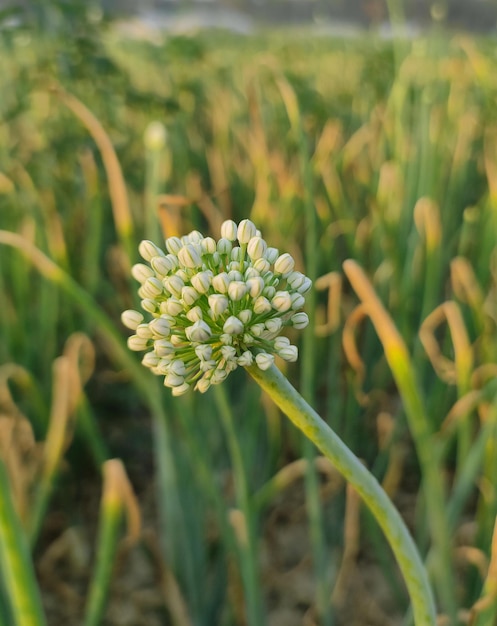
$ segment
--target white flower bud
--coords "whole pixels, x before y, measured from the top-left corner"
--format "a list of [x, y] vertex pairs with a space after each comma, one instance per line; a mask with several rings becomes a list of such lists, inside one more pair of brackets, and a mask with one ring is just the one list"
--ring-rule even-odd
[[184, 377], [176, 374], [173, 372], [171, 372], [166, 375], [164, 382], [164, 385], [170, 387], [179, 387], [184, 384]]
[[221, 353], [224, 359], [227, 360], [232, 360], [236, 355], [236, 349], [231, 346], [226, 346], [226, 345], [221, 348]]
[[214, 254], [216, 251], [216, 241], [211, 237], [205, 237], [200, 243], [201, 250], [202, 254]]
[[171, 331], [170, 323], [166, 319], [162, 318], [157, 318], [150, 322], [149, 326], [155, 336], [159, 337], [157, 338], [168, 337]]
[[152, 242], [148, 240], [142, 240], [139, 245], [138, 250], [143, 259], [150, 262], [153, 257], [158, 256], [164, 256], [164, 252], [157, 246]]
[[220, 294], [213, 294], [208, 297], [208, 302], [213, 315], [216, 319], [225, 312], [228, 306], [229, 302], [228, 298], [224, 295]]
[[264, 256], [270, 264], [274, 264], [279, 255], [279, 252], [277, 248], [272, 247], [268, 247]]
[[276, 317], [271, 319], [270, 319], [265, 322], [265, 327], [269, 333], [269, 334], [275, 336], [273, 335], [277, 333], [281, 330], [282, 326], [282, 321], [280, 317]]
[[213, 374], [211, 378], [211, 384], [219, 384], [223, 382], [227, 377], [228, 376], [228, 372], [224, 370], [216, 369]]
[[259, 276], [250, 278], [246, 279], [246, 284], [249, 290], [250, 295], [252, 298], [256, 298], [261, 295], [264, 288], [264, 283], [263, 279]]
[[121, 320], [124, 326], [132, 330], [136, 330], [137, 326], [143, 321], [144, 317], [140, 312], [133, 310], [125, 310], [121, 315]]
[[294, 310], [297, 310], [301, 308], [305, 305], [305, 299], [299, 292], [291, 294], [292, 306], [290, 307]]
[[172, 296], [160, 304], [160, 312], [175, 317], [181, 313], [184, 309], [183, 304], [176, 298]]
[[187, 383], [185, 381], [182, 385], [176, 386], [172, 388], [172, 396], [178, 397], [187, 393], [191, 386]]
[[153, 269], [158, 276], [162, 278], [168, 275], [170, 271], [174, 269], [170, 259], [164, 256], [156, 256], [151, 259], [150, 263]]
[[137, 326], [136, 331], [136, 335], [141, 338], [148, 339], [152, 339], [153, 335], [153, 333], [151, 329], [148, 324], [141, 324]]
[[232, 243], [227, 239], [224, 238], [220, 238], [217, 244], [217, 252], [220, 254], [226, 255], [227, 254], [231, 254], [232, 247]]
[[255, 336], [256, 337], [260, 337], [262, 333], [265, 329], [265, 325], [262, 323], [258, 323], [251, 326], [250, 329], [251, 334]]
[[178, 255], [178, 259], [181, 264], [185, 267], [192, 269], [202, 266], [202, 260], [200, 255], [196, 247], [192, 244], [187, 244], [179, 250]]
[[303, 273], [296, 271], [294, 271], [290, 273], [291, 274], [287, 277], [287, 281], [288, 285], [293, 289], [296, 290], [300, 287], [301, 287], [304, 281], [305, 277]]
[[251, 319], [253, 314], [251, 310], [249, 309], [244, 309], [238, 313], [237, 317], [241, 320], [243, 324], [247, 324], [249, 323]]
[[237, 359], [238, 365], [245, 367], [250, 366], [253, 362], [254, 358], [252, 353], [251, 352], [247, 350]]
[[221, 237], [222, 237], [230, 241], [235, 241], [237, 237], [237, 226], [235, 222], [231, 220], [225, 220], [221, 226]]
[[204, 393], [208, 390], [211, 385], [211, 382], [207, 379], [203, 377], [202, 376], [197, 382], [194, 389], [200, 392], [200, 393]]
[[309, 321], [307, 314], [303, 312], [299, 312], [291, 316], [290, 320], [294, 328], [298, 330], [304, 329], [308, 325]]
[[209, 339], [212, 333], [210, 327], [203, 321], [202, 320], [195, 322], [192, 326], [185, 328], [185, 333], [188, 339], [193, 342], [197, 342], [201, 343]]
[[170, 341], [172, 345], [176, 348], [185, 346], [186, 345], [186, 341], [181, 335], [175, 334], [170, 336]]
[[168, 356], [160, 359], [155, 369], [159, 375], [167, 375], [169, 371], [169, 368], [173, 355], [168, 355]]
[[169, 372], [173, 373], [179, 376], [183, 376], [183, 378], [186, 374], [186, 368], [185, 364], [182, 360], [176, 359], [171, 362], [169, 368]]
[[273, 365], [274, 361], [274, 356], [263, 352], [260, 353], [255, 356], [256, 365], [262, 370], [267, 370]]
[[191, 306], [199, 299], [200, 295], [193, 287], [189, 286], [182, 287], [181, 295], [182, 299], [187, 306]]
[[191, 277], [191, 283], [196, 290], [200, 293], [203, 294], [207, 293], [210, 288], [211, 284], [212, 277], [212, 273], [210, 270], [200, 272]]
[[292, 302], [289, 292], [285, 291], [278, 291], [274, 296], [271, 301], [271, 303], [274, 309], [281, 313], [287, 311], [291, 308]]
[[243, 281], [243, 276], [241, 272], [237, 270], [230, 270], [228, 273], [228, 278], [230, 281]]
[[145, 367], [152, 368], [157, 367], [160, 361], [160, 357], [154, 352], [147, 352], [144, 356], [141, 362]]
[[185, 284], [190, 280], [190, 275], [183, 269], [179, 269], [175, 272], [175, 276], [176, 276], [182, 280]]
[[216, 360], [212, 360], [208, 359], [210, 360], [202, 360], [200, 363], [200, 371], [205, 372], [203, 373], [208, 372], [216, 368], [217, 364]]
[[172, 270], [179, 267], [179, 264], [177, 256], [173, 254], [167, 254], [165, 258], [166, 258], [171, 265]]
[[253, 266], [249, 266], [246, 270], [244, 276], [245, 279], [247, 280], [251, 278], [261, 277], [259, 273]]
[[271, 304], [268, 299], [263, 296], [258, 296], [253, 304], [253, 309], [257, 316], [271, 311]]
[[223, 294], [227, 293], [230, 281], [227, 274], [225, 272], [221, 272], [221, 273], [213, 277], [212, 281], [212, 285], [216, 291]]
[[299, 293], [303, 294], [310, 290], [312, 286], [312, 282], [310, 278], [304, 276], [304, 280], [302, 285], [297, 289]]
[[263, 274], [270, 270], [270, 263], [264, 258], [257, 258], [253, 263], [253, 267], [261, 274]]
[[264, 257], [267, 249], [267, 245], [263, 238], [257, 237], [252, 237], [249, 242], [247, 248], [247, 252], [250, 258], [254, 260]]
[[229, 283], [228, 290], [228, 294], [231, 300], [236, 302], [240, 300], [244, 297], [248, 290], [246, 283], [242, 281], [234, 281]]
[[238, 226], [238, 234], [237, 232], [238, 241], [242, 244], [248, 244], [248, 243], [252, 237], [256, 236], [257, 229], [254, 223], [247, 219], [242, 220]]
[[290, 273], [293, 271], [295, 263], [293, 257], [288, 253], [284, 253], [278, 257], [274, 264], [274, 269], [275, 273], [279, 273], [285, 275]]
[[179, 277], [175, 275], [167, 277], [163, 280], [163, 285], [171, 294], [177, 298], [181, 298], [181, 292], [184, 286], [184, 281]]
[[163, 292], [163, 287], [162, 283], [159, 279], [154, 276], [147, 279], [142, 286], [141, 291], [143, 295], [147, 298], [153, 299], [162, 294]]
[[226, 321], [223, 326], [223, 332], [230, 335], [235, 335], [239, 334], [243, 332], [244, 326], [241, 320], [234, 316], [230, 316]]
[[199, 306], [195, 306], [186, 313], [186, 317], [192, 322], [196, 322], [202, 320], [203, 318], [202, 310]]
[[131, 269], [131, 273], [134, 279], [143, 284], [147, 279], [151, 277], [155, 277], [155, 272], [150, 267], [146, 265], [141, 263], [136, 263], [138, 264], [133, 265]]
[[277, 351], [281, 350], [282, 348], [287, 347], [290, 345], [290, 341], [287, 337], [281, 336], [275, 338], [274, 343], [274, 349]]
[[297, 361], [298, 357], [298, 349], [295, 345], [290, 345], [283, 348], [277, 352], [279, 356], [283, 359], [288, 362], [293, 362]]
[[212, 355], [212, 348], [210, 345], [206, 344], [202, 344], [195, 347], [195, 353], [199, 359], [203, 360], [207, 360], [206, 361], [210, 359]]
[[157, 310], [157, 303], [153, 300], [149, 298], [144, 298], [141, 302], [141, 307], [146, 311], [150, 313], [155, 314]]
[[172, 342], [165, 339], [159, 339], [154, 341], [154, 350], [157, 355], [162, 358], [170, 355], [174, 354], [175, 350]]
[[243, 343], [247, 345], [251, 345], [253, 344], [255, 340], [253, 336], [249, 333], [244, 333], [243, 338]]
[[227, 333], [222, 333], [220, 336], [220, 341], [225, 345], [232, 345], [233, 341], [233, 337], [231, 334]]
[[127, 340], [127, 344], [129, 349], [133, 351], [139, 351], [146, 350], [149, 344], [149, 340], [145, 338], [141, 337], [137, 335], [131, 335]]
[[231, 257], [232, 263], [236, 263], [236, 262], [240, 261], [242, 255], [241, 254], [241, 248], [237, 246], [232, 249], [230, 257]]
[[200, 243], [204, 238], [203, 234], [199, 231], [197, 230], [193, 230], [187, 235], [181, 238], [184, 245], [189, 243], [196, 244], [200, 244]]
[[221, 263], [221, 259], [220, 255], [217, 251], [212, 254], [212, 256], [211, 263], [213, 267], [218, 267]]
[[276, 292], [276, 289], [272, 286], [266, 286], [263, 291], [263, 295], [267, 297], [268, 299], [272, 299], [274, 296]]
[[179, 251], [183, 246], [183, 243], [179, 237], [174, 236], [166, 239], [165, 242], [166, 248], [169, 253], [173, 255], [177, 255]]

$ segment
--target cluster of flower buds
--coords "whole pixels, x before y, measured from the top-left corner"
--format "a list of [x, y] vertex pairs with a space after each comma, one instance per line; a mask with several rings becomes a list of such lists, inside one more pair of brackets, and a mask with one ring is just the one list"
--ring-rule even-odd
[[147, 322], [141, 312], [127, 309], [122, 315], [123, 324], [135, 332], [128, 340], [129, 349], [146, 352], [141, 362], [155, 374], [164, 376], [164, 384], [172, 389], [173, 395], [180, 395], [192, 388], [204, 392], [212, 385], [221, 383], [237, 366], [248, 366], [254, 363], [263, 370], [272, 366], [275, 354], [287, 361], [295, 361], [298, 356], [297, 347], [280, 334], [284, 327], [305, 328], [309, 318], [301, 310], [305, 302], [304, 295], [311, 287], [311, 279], [294, 269], [294, 260], [289, 253], [280, 254], [276, 248], [268, 247], [255, 225], [248, 219], [237, 224], [229, 219], [222, 224], [219, 241], [195, 231], [181, 238], [171, 237], [165, 240], [166, 253], [150, 241], [141, 241], [139, 253], [147, 263], [133, 265], [132, 275], [141, 285], [138, 290], [142, 308], [153, 318]]

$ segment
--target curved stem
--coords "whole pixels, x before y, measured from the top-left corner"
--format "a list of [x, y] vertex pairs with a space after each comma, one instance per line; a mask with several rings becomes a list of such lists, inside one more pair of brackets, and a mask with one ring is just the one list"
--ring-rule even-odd
[[266, 371], [261, 371], [256, 365], [246, 368], [252, 377], [288, 417], [321, 451], [334, 465], [359, 494], [374, 516], [382, 529], [393, 551], [405, 581], [410, 597], [416, 626], [436, 626], [436, 617], [434, 599], [425, 569], [414, 542], [399, 513], [377, 481], [352, 452], [308, 404], [275, 366]]

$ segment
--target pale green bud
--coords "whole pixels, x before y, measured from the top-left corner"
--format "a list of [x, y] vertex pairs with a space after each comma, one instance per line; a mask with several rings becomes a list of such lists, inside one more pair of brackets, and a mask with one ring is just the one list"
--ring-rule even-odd
[[298, 357], [298, 349], [295, 345], [290, 345], [285, 347], [277, 351], [278, 355], [286, 361], [289, 362], [293, 362], [297, 361]]
[[291, 308], [292, 302], [289, 292], [285, 291], [278, 291], [271, 300], [271, 304], [274, 309], [281, 313], [287, 311]]
[[279, 255], [279, 252], [277, 248], [272, 247], [268, 247], [264, 256], [270, 264], [274, 264], [277, 259]]
[[305, 304], [305, 299], [299, 292], [291, 294], [292, 306], [290, 307], [294, 310], [296, 310], [302, 308]]
[[179, 385], [172, 388], [171, 392], [173, 396], [177, 397], [183, 395], [188, 392], [189, 388], [190, 390], [190, 385], [185, 382], [181, 385]]
[[241, 257], [241, 248], [237, 246], [232, 249], [230, 257], [231, 257], [232, 261], [232, 262], [236, 262], [240, 261]]
[[190, 275], [183, 269], [179, 269], [175, 272], [175, 276], [176, 276], [182, 280], [185, 284], [190, 280]]
[[304, 329], [308, 325], [309, 321], [307, 314], [303, 312], [299, 312], [291, 316], [290, 320], [294, 328], [298, 330]]
[[150, 262], [152, 267], [156, 274], [162, 278], [168, 275], [170, 271], [174, 269], [174, 268], [171, 262], [167, 257], [163, 256], [154, 256]]
[[307, 293], [305, 292], [309, 291], [312, 286], [312, 282], [310, 278], [304, 276], [304, 280], [302, 285], [298, 288], [298, 292], [302, 294]]
[[274, 296], [276, 292], [276, 289], [272, 286], [266, 286], [263, 291], [263, 295], [267, 297], [268, 299], [272, 299]]
[[144, 356], [141, 362], [145, 367], [152, 368], [157, 367], [160, 361], [160, 357], [154, 352], [147, 352]]
[[231, 281], [228, 287], [228, 294], [231, 300], [236, 302], [240, 300], [244, 297], [248, 290], [246, 283], [242, 281]]
[[251, 334], [255, 336], [256, 337], [260, 337], [263, 332], [265, 329], [265, 325], [262, 323], [258, 323], [251, 326], [250, 329]]
[[140, 337], [137, 335], [131, 335], [127, 340], [127, 344], [129, 349], [133, 351], [139, 351], [146, 350], [148, 346], [149, 342], [148, 338]]
[[258, 367], [262, 370], [267, 370], [273, 365], [274, 361], [274, 356], [266, 353], [262, 352], [257, 354], [255, 358], [256, 363]]
[[182, 238], [183, 245], [184, 244], [192, 243], [195, 244], [200, 244], [200, 243], [204, 238], [203, 234], [199, 231], [197, 230], [193, 230], [187, 235]]
[[169, 372], [173, 373], [179, 376], [183, 376], [183, 378], [186, 374], [186, 368], [185, 363], [181, 360], [173, 360], [170, 364], [169, 368]]
[[237, 335], [243, 332], [244, 326], [241, 320], [234, 316], [230, 316], [226, 321], [223, 326], [223, 332], [230, 335]]
[[274, 336], [274, 334], [279, 332], [282, 327], [282, 321], [280, 317], [277, 317], [270, 319], [265, 322], [265, 327], [269, 333], [269, 334]]
[[136, 331], [136, 335], [141, 338], [148, 339], [152, 339], [153, 335], [153, 333], [151, 329], [148, 324], [144, 323], [146, 324], [141, 324], [137, 326]]
[[261, 274], [265, 274], [270, 268], [270, 263], [264, 258], [257, 258], [253, 263], [253, 267]]
[[228, 360], [232, 360], [236, 355], [236, 349], [231, 346], [226, 346], [226, 345], [221, 348], [221, 353], [224, 359]]
[[163, 280], [163, 284], [166, 289], [174, 296], [181, 299], [181, 292], [184, 286], [184, 282], [179, 276], [173, 275], [174, 276], [167, 277]]
[[252, 266], [249, 266], [246, 270], [244, 276], [245, 279], [248, 280], [252, 278], [260, 277], [260, 273]]
[[165, 242], [166, 248], [170, 254], [175, 255], [177, 255], [180, 250], [183, 246], [183, 243], [179, 237], [174, 236], [166, 239]]
[[223, 272], [213, 277], [212, 281], [212, 285], [216, 291], [223, 294], [227, 293], [230, 281], [227, 274]]
[[178, 259], [181, 264], [186, 267], [192, 269], [202, 266], [202, 260], [200, 255], [196, 247], [192, 244], [186, 244], [178, 253]]
[[202, 360], [208, 360], [211, 358], [212, 354], [212, 348], [210, 345], [206, 344], [202, 344], [195, 347], [195, 352], [198, 358]]
[[278, 351], [290, 345], [290, 341], [287, 337], [281, 336], [277, 337], [276, 337], [273, 344], [276, 351]]
[[233, 341], [233, 337], [231, 334], [227, 333], [222, 333], [220, 336], [220, 341], [225, 345], [232, 345]]
[[203, 294], [207, 293], [211, 285], [212, 275], [212, 271], [204, 271], [198, 273], [191, 277], [191, 283], [196, 290], [200, 293]]
[[231, 254], [232, 246], [232, 244], [228, 239], [222, 238], [218, 240], [217, 247], [217, 252], [222, 255]]
[[211, 237], [205, 237], [200, 243], [202, 254], [213, 254], [215, 253], [217, 248], [216, 243], [216, 241]]
[[238, 241], [242, 244], [248, 244], [248, 243], [252, 237], [256, 236], [257, 229], [254, 223], [247, 219], [242, 220], [238, 226], [238, 234], [237, 232]]
[[200, 371], [205, 372], [203, 373], [211, 371], [215, 369], [217, 365], [217, 361], [210, 359], [206, 360], [201, 360], [200, 365]]
[[202, 309], [199, 306], [195, 306], [186, 313], [186, 317], [192, 322], [194, 322], [199, 321], [203, 319]]
[[227, 220], [222, 223], [221, 228], [221, 237], [222, 237], [230, 241], [235, 241], [237, 238], [237, 226], [235, 222], [231, 220]]
[[165, 301], [160, 304], [160, 309], [161, 313], [167, 314], [175, 317], [181, 313], [184, 309], [183, 304], [178, 299], [174, 297], [170, 297]]
[[240, 357], [239, 356], [237, 361], [239, 366], [245, 367], [250, 366], [253, 362], [254, 358], [252, 352], [251, 352], [247, 350]]
[[163, 292], [163, 286], [161, 281], [154, 276], [147, 279], [141, 289], [141, 293], [144, 297], [148, 298], [153, 299], [162, 294]]
[[175, 351], [172, 342], [172, 336], [171, 340], [163, 339], [159, 339], [154, 341], [154, 350], [157, 355], [162, 358], [174, 354]]
[[148, 298], [144, 298], [141, 302], [141, 307], [146, 311], [152, 314], [155, 314], [157, 310], [157, 303], [152, 299]]
[[171, 265], [172, 269], [173, 270], [179, 267], [179, 264], [177, 256], [173, 254], [167, 254], [165, 258], [166, 258]]
[[253, 315], [252, 310], [248, 309], [244, 309], [238, 313], [237, 317], [241, 320], [243, 324], [248, 324], [250, 321]]
[[138, 264], [133, 265], [131, 269], [131, 273], [134, 279], [141, 283], [141, 284], [145, 283], [147, 279], [151, 277], [155, 277], [155, 273], [150, 267], [146, 265], [141, 263], [136, 263]]
[[136, 330], [137, 326], [143, 321], [144, 317], [140, 312], [133, 310], [125, 310], [121, 315], [121, 320], [124, 326], [132, 330]]
[[228, 278], [230, 281], [243, 281], [243, 276], [241, 272], [236, 270], [230, 270], [228, 273]]
[[214, 384], [219, 384], [224, 381], [227, 377], [228, 376], [228, 372], [224, 370], [216, 369], [213, 374], [211, 378], [211, 383]]
[[295, 271], [290, 273], [290, 274], [287, 278], [287, 282], [288, 284], [291, 288], [296, 290], [300, 287], [301, 287], [304, 282], [305, 276], [301, 272]]
[[210, 338], [212, 333], [210, 328], [203, 320], [199, 320], [191, 326], [186, 328], [185, 331], [186, 336], [190, 341], [202, 343]]
[[150, 262], [153, 257], [158, 256], [164, 256], [164, 252], [157, 246], [152, 242], [148, 240], [144, 240], [140, 242], [138, 249], [140, 254], [145, 261]]
[[295, 263], [293, 257], [288, 253], [284, 253], [278, 257], [274, 264], [274, 271], [281, 274], [285, 275], [290, 273], [293, 271]]
[[166, 375], [164, 382], [164, 385], [170, 387], [179, 387], [184, 384], [184, 377], [176, 374], [173, 372], [171, 372]]
[[260, 237], [252, 237], [249, 242], [247, 248], [247, 252], [250, 258], [253, 260], [259, 259], [265, 255], [267, 249], [267, 245], [265, 241]]
[[205, 393], [209, 388], [211, 386], [211, 382], [207, 379], [203, 377], [197, 381], [197, 382], [195, 386], [195, 390], [197, 390], [201, 393]]
[[189, 286], [182, 287], [181, 295], [182, 299], [187, 306], [191, 306], [199, 299], [200, 295], [193, 287]]
[[250, 295], [252, 298], [256, 298], [261, 295], [264, 288], [264, 280], [259, 276], [254, 277], [246, 279], [246, 284], [249, 290]]
[[253, 309], [257, 316], [271, 311], [271, 304], [267, 298], [263, 296], [258, 296], [253, 304]]
[[160, 338], [169, 336], [171, 331], [170, 323], [166, 319], [162, 318], [157, 318], [150, 322], [149, 326], [153, 333], [155, 335]]
[[228, 306], [229, 302], [228, 298], [224, 295], [220, 294], [213, 294], [208, 297], [208, 302], [213, 314], [215, 318], [217, 318], [224, 313]]

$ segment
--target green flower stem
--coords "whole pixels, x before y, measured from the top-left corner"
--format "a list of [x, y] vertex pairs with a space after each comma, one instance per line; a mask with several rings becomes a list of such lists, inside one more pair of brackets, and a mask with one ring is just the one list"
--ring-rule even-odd
[[382, 529], [394, 553], [404, 578], [410, 596], [416, 626], [436, 626], [436, 616], [434, 600], [426, 572], [414, 542], [397, 510], [374, 477], [331, 429], [308, 404], [275, 366], [265, 371], [253, 365], [246, 368], [251, 376], [289, 418], [317, 447], [334, 465], [359, 494], [374, 516]]
[[42, 626], [46, 624], [39, 591], [29, 552], [28, 545], [11, 498], [10, 487], [6, 469], [2, 461], [0, 461], [0, 567], [2, 571], [2, 576], [10, 602], [15, 626]]
[[246, 596], [246, 604], [247, 622], [249, 626], [260, 626], [264, 624], [256, 557], [257, 552], [254, 529], [253, 508], [251, 504], [247, 479], [242, 452], [233, 422], [233, 413], [226, 395], [226, 388], [222, 385], [216, 385], [214, 389], [216, 402], [219, 410], [220, 417], [225, 433], [233, 467], [234, 474], [237, 503], [244, 516], [247, 529], [247, 540], [244, 545], [240, 545], [242, 574]]

